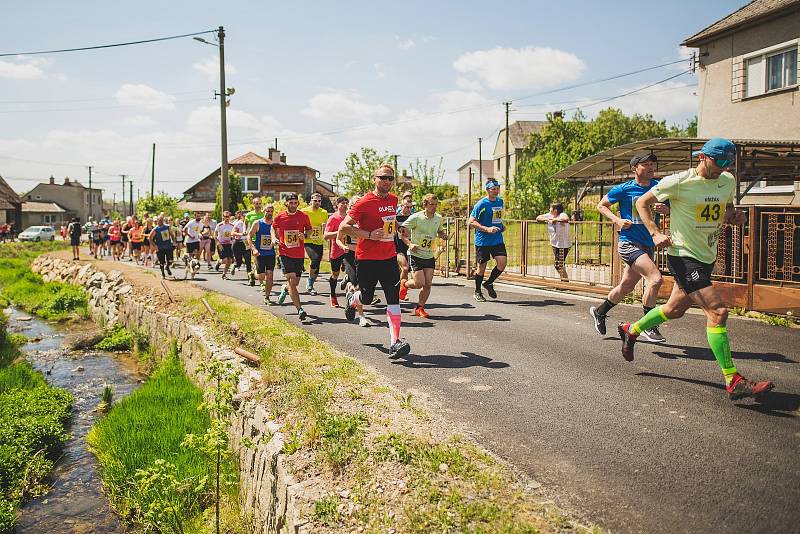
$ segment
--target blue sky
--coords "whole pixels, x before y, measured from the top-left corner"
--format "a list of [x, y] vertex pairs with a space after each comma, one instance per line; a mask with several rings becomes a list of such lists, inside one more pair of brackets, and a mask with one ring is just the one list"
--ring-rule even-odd
[[[251, 150], [264, 155], [275, 136], [290, 162], [315, 167], [325, 180], [342, 167], [346, 155], [364, 145], [399, 154], [401, 168], [420, 155], [437, 164], [441, 155], [448, 180], [455, 181], [458, 166], [477, 156], [477, 136], [485, 137], [484, 154], [489, 158], [503, 117], [502, 100], [514, 101], [511, 121], [542, 119], [547, 111], [581, 106], [679, 74], [689, 62], [607, 82], [530, 98], [526, 96], [682, 58], [678, 45], [686, 37], [743, 5], [744, 1], [566, 2], [517, 1], [488, 6], [485, 2], [207, 2], [103, 2], [95, 1], [14, 3], [0, 22], [2, 53], [77, 47], [189, 33], [226, 26], [227, 85], [236, 88], [229, 111], [230, 158]], [[150, 146], [156, 142], [156, 188], [177, 195], [219, 165], [218, 108], [211, 96], [217, 85], [217, 50], [187, 38], [153, 44], [74, 53], [0, 58], [0, 115], [5, 126], [0, 133], [0, 173], [20, 192], [53, 174], [60, 180], [66, 175], [86, 182], [86, 165], [95, 165], [97, 182], [119, 198], [121, 181], [116, 174], [129, 174], [143, 194], [149, 186]], [[648, 112], [660, 119], [681, 124], [696, 113], [693, 75], [684, 75], [646, 91], [609, 103], [628, 112]], [[584, 108], [589, 117], [607, 105]]]

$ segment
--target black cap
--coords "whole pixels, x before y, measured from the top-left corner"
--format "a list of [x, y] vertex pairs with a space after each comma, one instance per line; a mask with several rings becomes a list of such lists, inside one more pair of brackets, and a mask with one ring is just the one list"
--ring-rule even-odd
[[630, 161], [630, 166], [634, 167], [641, 163], [648, 161], [657, 162], [657, 158], [655, 154], [651, 153], [645, 153], [639, 154], [633, 156]]

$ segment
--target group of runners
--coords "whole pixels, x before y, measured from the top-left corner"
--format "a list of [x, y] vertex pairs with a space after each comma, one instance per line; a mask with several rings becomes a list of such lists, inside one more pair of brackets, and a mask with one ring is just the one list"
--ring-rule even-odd
[[[224, 213], [220, 223], [198, 216], [173, 226], [163, 214], [151, 220], [113, 222], [108, 233], [118, 236], [118, 248], [126, 235], [133, 255], [136, 243], [146, 243], [155, 254], [163, 276], [170, 276], [174, 249], [185, 246], [186, 258], [204, 259], [211, 268], [215, 249], [218, 253], [217, 271], [224, 264], [223, 279], [244, 265], [251, 286], [260, 281], [265, 305], [282, 304], [289, 296], [301, 322], [309, 316], [302, 305], [299, 287], [307, 257], [310, 263], [304, 292], [314, 296], [327, 240], [331, 273], [328, 277], [330, 306], [340, 308], [337, 289], [345, 291], [344, 312], [346, 319], [365, 328], [374, 324], [364, 315], [364, 307], [380, 302], [374, 294], [379, 283], [385, 299], [390, 353], [397, 358], [410, 353], [410, 344], [400, 336], [402, 321], [400, 302], [407, 300], [409, 290], [420, 291], [412, 314], [428, 319], [425, 307], [430, 297], [436, 259], [434, 242], [449, 240], [435, 195], [427, 194], [416, 212], [409, 193], [401, 201], [391, 192], [396, 173], [390, 165], [381, 165], [374, 173], [374, 189], [362, 196], [336, 198], [335, 212], [329, 215], [321, 206], [322, 197], [314, 192], [309, 206], [302, 209], [295, 193], [284, 198], [285, 210], [276, 215], [274, 206], [255, 198], [251, 212]], [[624, 359], [632, 362], [636, 342], [665, 343], [659, 325], [682, 316], [693, 303], [705, 313], [708, 343], [722, 371], [729, 397], [733, 400], [747, 396], [755, 397], [773, 388], [771, 381], [749, 381], [738, 372], [732, 360], [726, 325], [728, 311], [711, 280], [721, 224], [743, 224], [744, 214], [733, 207], [735, 179], [727, 170], [735, 155], [735, 145], [726, 139], [713, 138], [694, 154], [699, 162], [696, 167], [659, 180], [654, 179], [655, 154], [638, 154], [629, 161], [635, 179], [612, 188], [598, 204], [599, 212], [619, 228], [618, 253], [624, 264], [624, 274], [602, 303], [589, 309], [596, 332], [605, 336], [608, 313], [643, 280], [646, 284], [643, 296], [643, 316], [636, 322], [617, 325]], [[473, 206], [467, 224], [475, 233], [474, 299], [479, 302], [498, 297], [494, 284], [507, 266], [507, 253], [504, 241], [503, 204], [498, 180], [490, 179], [484, 184], [486, 195]], [[555, 267], [563, 281], [568, 279], [564, 261], [571, 247], [569, 221], [561, 204], [552, 204], [550, 211], [536, 218], [548, 225]], [[675, 282], [668, 302], [658, 307], [656, 301], [663, 279], [654, 261], [654, 250], [667, 247], [667, 264]], [[273, 302], [274, 270], [279, 265], [286, 279]], [[669, 236], [661, 232], [660, 217], [669, 216]], [[487, 277], [486, 270], [491, 260], [495, 262]]]

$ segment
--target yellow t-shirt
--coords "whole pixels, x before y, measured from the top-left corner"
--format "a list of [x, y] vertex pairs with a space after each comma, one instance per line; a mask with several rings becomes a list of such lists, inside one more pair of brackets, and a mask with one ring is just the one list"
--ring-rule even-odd
[[735, 190], [735, 178], [729, 172], [724, 172], [716, 179], [709, 179], [699, 176], [694, 168], [666, 177], [650, 190], [659, 202], [670, 201], [670, 233], [672, 244], [668, 249], [668, 254], [675, 256], [690, 257], [709, 265], [715, 261], [717, 253], [717, 242], [727, 205], [733, 202]]
[[322, 208], [315, 210], [309, 206], [300, 210], [307, 214], [311, 223], [312, 227], [309, 237], [305, 239], [305, 243], [308, 244], [322, 245], [324, 241], [323, 237], [324, 229], [328, 219], [328, 212]]

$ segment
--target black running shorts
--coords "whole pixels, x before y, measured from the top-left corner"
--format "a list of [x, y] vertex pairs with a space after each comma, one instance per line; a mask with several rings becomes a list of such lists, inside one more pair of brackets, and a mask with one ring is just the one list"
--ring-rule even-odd
[[332, 274], [337, 274], [342, 270], [343, 266], [343, 256], [334, 259], [330, 259], [331, 270]]
[[358, 260], [357, 266], [358, 284], [361, 291], [361, 303], [371, 303], [374, 298], [374, 292], [378, 283], [380, 283], [388, 305], [399, 304], [399, 285], [400, 275], [399, 266], [395, 257], [384, 260]]
[[324, 250], [323, 245], [311, 244], [306, 243], [305, 246], [305, 250], [307, 255], [310, 260], [310, 269], [314, 270], [318, 270], [323, 256]]
[[712, 275], [714, 263], [709, 264], [701, 262], [693, 258], [689, 257], [667, 255], [667, 260], [669, 272], [673, 275], [675, 281], [679, 287], [689, 294], [712, 285]]
[[419, 271], [425, 269], [435, 269], [435, 259], [433, 258], [426, 259], [417, 257], [410, 253], [409, 258], [410, 264], [412, 271]]
[[507, 256], [506, 248], [504, 242], [497, 245], [485, 246], [475, 246], [476, 258], [476, 263], [480, 264], [488, 262], [490, 258], [494, 257], [495, 258], [499, 256]]
[[271, 255], [262, 255], [256, 256], [256, 272], [261, 275], [267, 271], [273, 271], [275, 266], [275, 254]]
[[222, 260], [228, 258], [233, 258], [232, 243], [226, 244], [221, 244], [219, 250], [219, 259]]
[[305, 258], [294, 258], [283, 256], [281, 256], [282, 271], [286, 275], [292, 273], [296, 274], [298, 277], [302, 276], [304, 269], [304, 264]]

